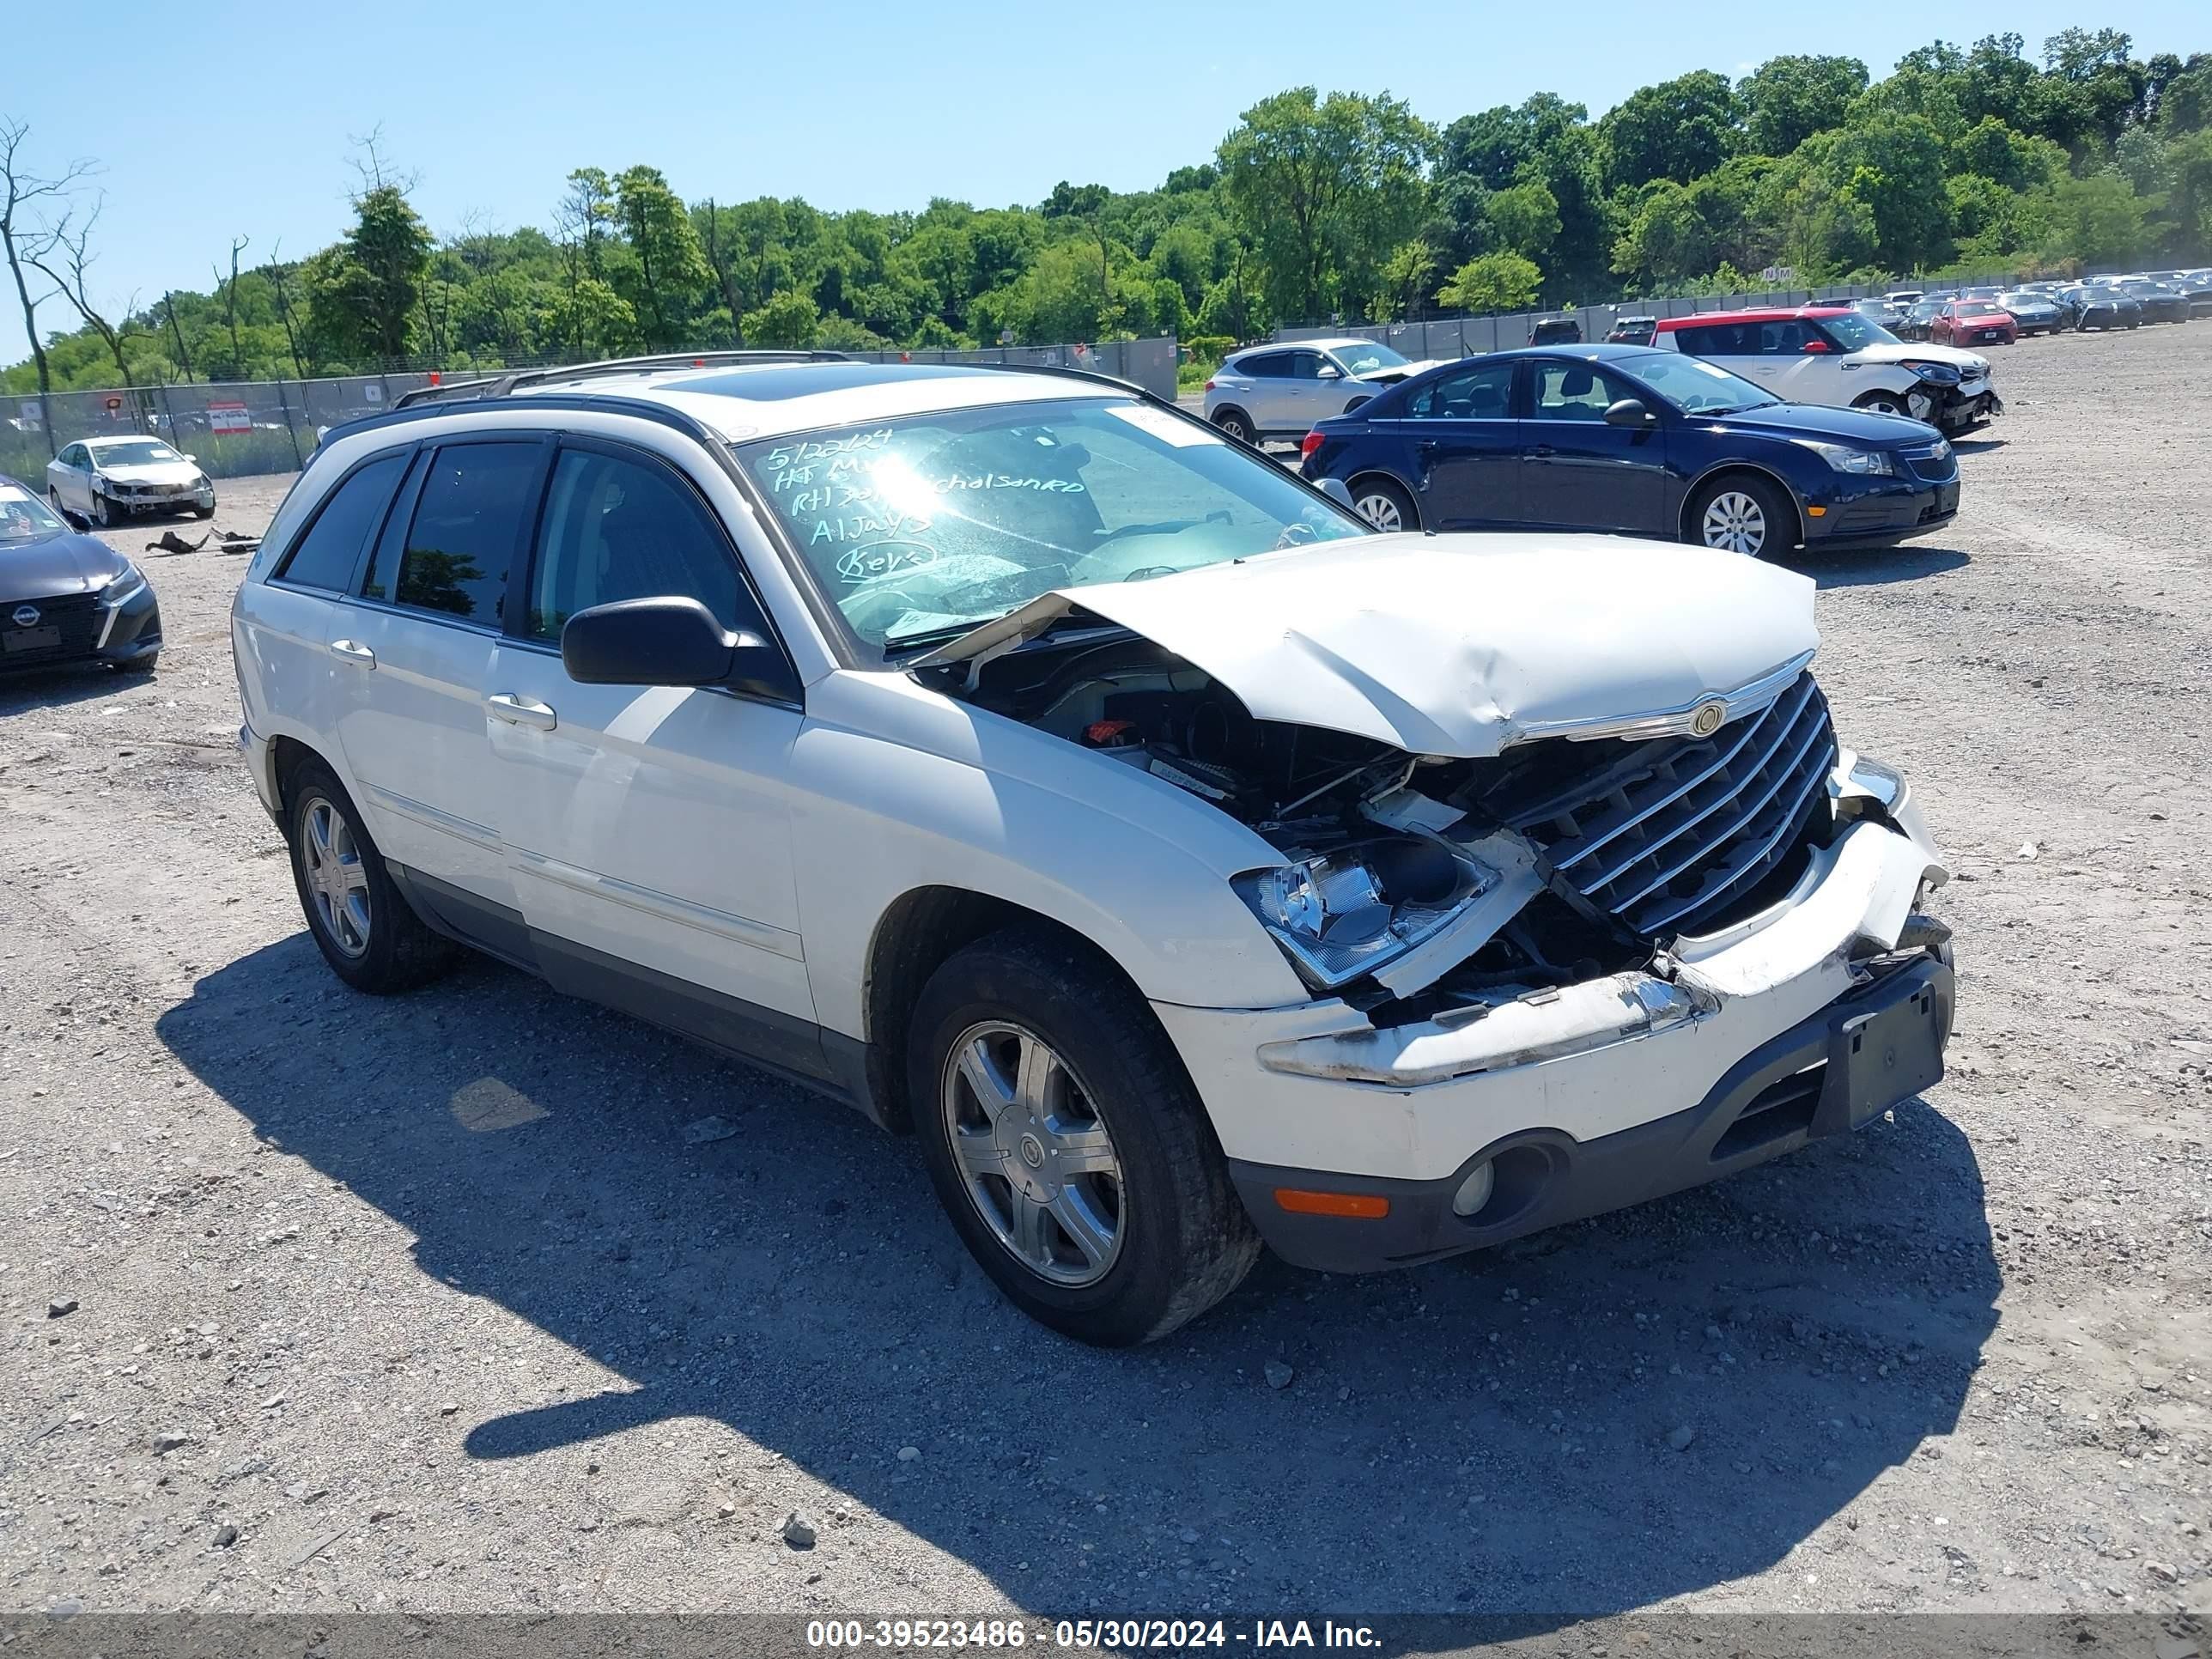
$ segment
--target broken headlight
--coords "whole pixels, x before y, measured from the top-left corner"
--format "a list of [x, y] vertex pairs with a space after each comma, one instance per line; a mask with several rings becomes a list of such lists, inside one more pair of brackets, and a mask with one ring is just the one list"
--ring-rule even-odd
[[1498, 872], [1438, 841], [1406, 837], [1353, 843], [1275, 868], [1238, 875], [1231, 884], [1302, 977], [1316, 990], [1330, 990], [1385, 965], [1423, 942], [1501, 879]]

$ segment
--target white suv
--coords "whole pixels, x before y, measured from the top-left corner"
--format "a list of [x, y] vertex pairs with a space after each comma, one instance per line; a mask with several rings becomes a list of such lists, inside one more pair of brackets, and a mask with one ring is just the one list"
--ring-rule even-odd
[[1206, 419], [1229, 437], [1255, 444], [1272, 439], [1301, 439], [1318, 421], [1357, 409], [1383, 389], [1435, 365], [1435, 361], [1414, 362], [1385, 345], [1362, 337], [1309, 340], [1247, 349], [1229, 356], [1204, 385], [1203, 411]]
[[1995, 391], [1989, 360], [1976, 352], [1931, 343], [1907, 343], [1850, 307], [1823, 305], [1790, 309], [1702, 313], [1660, 320], [1652, 344], [1711, 361], [1718, 367], [1752, 380], [1787, 402], [1854, 408], [1917, 419], [1948, 433], [1959, 433], [2002, 414], [2004, 406]]
[[1231, 1291], [1266, 1242], [1296, 1263], [1343, 1271], [1432, 1259], [1706, 1181], [1867, 1121], [1939, 1078], [1953, 1004], [1947, 930], [1920, 910], [1945, 873], [1901, 779], [1838, 746], [1815, 680], [1812, 583], [1738, 556], [1571, 535], [1375, 536], [1340, 504], [1194, 419], [1118, 383], [1073, 372], [738, 361], [617, 367], [484, 384], [331, 432], [275, 517], [233, 612], [246, 764], [287, 839], [308, 927], [333, 970], [364, 992], [421, 984], [463, 944], [811, 1084], [921, 1140], [951, 1223], [1012, 1301], [1051, 1326], [1101, 1344], [1157, 1338]]

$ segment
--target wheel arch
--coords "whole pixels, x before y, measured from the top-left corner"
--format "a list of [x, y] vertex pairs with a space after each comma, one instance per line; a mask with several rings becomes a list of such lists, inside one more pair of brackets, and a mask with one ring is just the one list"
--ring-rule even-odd
[[1206, 412], [1205, 417], [1208, 424], [1218, 427], [1224, 416], [1233, 416], [1242, 422], [1247, 432], [1256, 439], [1261, 432], [1257, 422], [1243, 406], [1231, 402], [1223, 402]]
[[1347, 489], [1356, 499], [1359, 487], [1363, 483], [1378, 481], [1389, 483], [1403, 493], [1413, 506], [1415, 521], [1409, 528], [1420, 529], [1424, 527], [1419, 492], [1411, 483], [1388, 468], [1370, 466], [1353, 472], [1346, 481]]
[[1716, 483], [1732, 476], [1753, 476], [1779, 489], [1790, 506], [1796, 525], [1796, 534], [1790, 545], [1802, 545], [1807, 539], [1807, 522], [1803, 505], [1796, 489], [1787, 478], [1772, 469], [1755, 462], [1732, 459], [1714, 464], [1691, 481], [1685, 488], [1678, 512], [1678, 535], [1687, 540], [1692, 535], [1692, 516], [1703, 494]]
[[896, 898], [878, 919], [866, 955], [861, 1001], [869, 1112], [885, 1127], [903, 1134], [913, 1130], [912, 1104], [907, 1088], [906, 1052], [913, 1010], [927, 980], [955, 953], [977, 940], [1016, 926], [1054, 937], [1121, 983], [1151, 1017], [1149, 1002], [1127, 969], [1107, 951], [1066, 923], [1003, 897], [957, 886], [931, 885], [912, 889]]

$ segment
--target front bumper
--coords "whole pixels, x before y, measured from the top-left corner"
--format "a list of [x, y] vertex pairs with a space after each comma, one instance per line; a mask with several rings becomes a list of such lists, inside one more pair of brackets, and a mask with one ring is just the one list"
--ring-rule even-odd
[[[1546, 1127], [1519, 1132], [1480, 1148], [1449, 1175], [1427, 1182], [1361, 1179], [1232, 1160], [1228, 1167], [1242, 1198], [1272, 1249], [1297, 1266], [1351, 1273], [1437, 1259], [1673, 1194], [1736, 1173], [1821, 1139], [1851, 1132], [1939, 1080], [1954, 1006], [1954, 976], [1948, 964], [1924, 957], [1790, 1027], [1743, 1056], [1694, 1107], [1586, 1143]], [[1287, 1210], [1274, 1198], [1278, 1190], [1310, 1191], [1317, 1188], [1386, 1200], [1386, 1213], [1357, 1219]], [[1456, 1213], [1453, 1200], [1468, 1175], [1486, 1164], [1492, 1170], [1490, 1200], [1471, 1218]]]
[[1868, 487], [1849, 495], [1837, 490], [1825, 504], [1827, 509], [1820, 517], [1808, 516], [1808, 547], [1836, 547], [1863, 544], [1890, 544], [1937, 531], [1955, 520], [1960, 506], [1960, 485], [1955, 469], [1949, 479], [1936, 481], [1905, 477], [1865, 480]]
[[88, 597], [48, 602], [44, 619], [53, 626], [36, 641], [0, 625], [0, 672], [101, 663], [120, 665], [143, 661], [158, 655], [163, 645], [159, 605], [150, 583], [143, 583], [119, 605], [91, 603]]
[[[1764, 1139], [1728, 1139], [1754, 1103], [1771, 1112], [1771, 1086], [1824, 1060], [1834, 1022], [1884, 1010], [1904, 971], [1898, 949], [1921, 893], [1946, 875], [1908, 798], [1888, 817], [1863, 817], [1814, 854], [1790, 894], [1763, 915], [1706, 939], [1676, 940], [1673, 956], [1644, 972], [1619, 975], [1464, 1016], [1378, 1030], [1358, 1011], [1334, 1000], [1275, 1010], [1203, 1010], [1155, 1003], [1242, 1180], [1256, 1225], [1286, 1257], [1311, 1265], [1370, 1266], [1474, 1247], [1726, 1174], [1745, 1164], [1863, 1120], [1881, 1088], [1848, 1066], [1852, 1109], [1770, 1117]], [[1404, 1194], [1410, 1234], [1364, 1218], [1290, 1214], [1272, 1199], [1275, 1187], [1390, 1194], [1393, 1217]], [[1449, 1198], [1474, 1164], [1498, 1158], [1498, 1197], [1473, 1220], [1452, 1214]], [[1948, 970], [1920, 981], [1937, 1058], [1950, 1024]], [[1882, 1108], [1935, 1080], [1916, 1064]], [[1649, 1183], [1600, 1172], [1650, 1167]], [[1670, 1148], [1663, 1170], [1650, 1148]]]
[[1947, 431], [1960, 430], [2002, 415], [2004, 407], [1990, 383], [1985, 380], [1971, 386], [1962, 386], [1947, 390], [1938, 412], [1938, 423]]

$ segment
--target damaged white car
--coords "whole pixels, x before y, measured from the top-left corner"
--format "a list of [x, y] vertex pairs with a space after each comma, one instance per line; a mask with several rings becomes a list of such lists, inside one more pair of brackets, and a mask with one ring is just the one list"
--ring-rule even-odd
[[332, 432], [271, 525], [234, 613], [246, 758], [285, 835], [308, 927], [333, 969], [369, 992], [420, 984], [462, 943], [783, 1072], [919, 1134], [939, 1195], [968, 1247], [1014, 1303], [1071, 1335], [1113, 1345], [1161, 1336], [1231, 1291], [1266, 1243], [1297, 1264], [1345, 1271], [1426, 1261], [1694, 1185], [1863, 1123], [1939, 1079], [1954, 1003], [1948, 930], [1923, 908], [1946, 873], [1901, 778], [1839, 746], [1814, 675], [1813, 584], [1777, 567], [1700, 550], [1574, 536], [1376, 536], [1337, 502], [1188, 417], [1110, 381], [1066, 373], [732, 359], [513, 376]]

